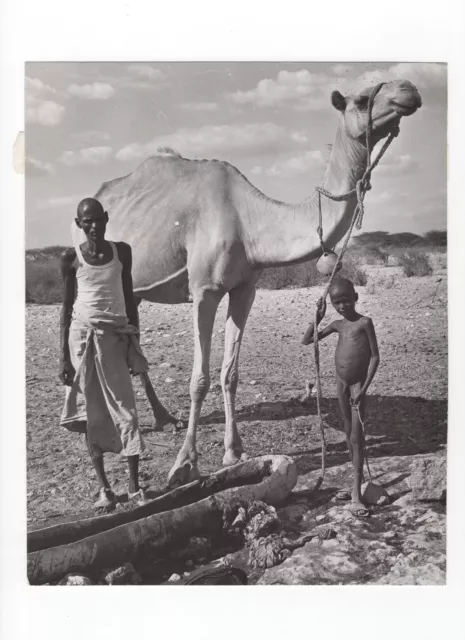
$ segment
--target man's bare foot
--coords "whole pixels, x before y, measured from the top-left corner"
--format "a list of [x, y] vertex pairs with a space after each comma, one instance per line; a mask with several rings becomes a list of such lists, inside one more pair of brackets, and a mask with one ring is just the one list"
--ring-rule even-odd
[[102, 487], [99, 492], [99, 498], [95, 504], [94, 502], [94, 508], [99, 511], [103, 511], [107, 512], [112, 511], [116, 508], [116, 498], [112, 490]]

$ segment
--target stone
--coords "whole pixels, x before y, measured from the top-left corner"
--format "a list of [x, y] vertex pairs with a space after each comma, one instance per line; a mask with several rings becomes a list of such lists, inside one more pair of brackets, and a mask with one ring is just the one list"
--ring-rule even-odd
[[364, 502], [370, 505], [380, 506], [384, 506], [390, 503], [390, 497], [388, 493], [381, 485], [370, 482], [366, 482], [361, 486], [362, 495]]
[[168, 580], [168, 582], [177, 582], [181, 580], [181, 576], [179, 574], [173, 573]]
[[84, 586], [93, 585], [94, 583], [89, 577], [83, 574], [73, 573], [75, 574], [68, 574], [61, 580], [57, 584], [60, 586]]
[[413, 499], [417, 501], [439, 501], [444, 502], [446, 498], [447, 476], [447, 462], [446, 457], [443, 453], [442, 455], [429, 458], [422, 458], [415, 460], [412, 466], [412, 472], [409, 481]]
[[132, 564], [126, 562], [125, 564], [110, 572], [106, 575], [104, 579], [106, 584], [111, 585], [134, 585], [141, 584], [142, 580], [141, 578], [134, 568]]

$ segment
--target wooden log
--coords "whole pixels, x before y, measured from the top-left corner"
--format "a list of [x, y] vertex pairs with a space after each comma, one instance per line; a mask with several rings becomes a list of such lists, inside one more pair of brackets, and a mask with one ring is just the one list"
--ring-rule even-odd
[[[117, 566], [129, 561], [147, 545], [152, 552], [157, 551], [162, 555], [178, 541], [203, 533], [221, 531], [223, 515], [225, 510], [237, 504], [259, 500], [272, 504], [278, 504], [284, 500], [296, 484], [297, 478], [296, 466], [293, 460], [286, 456], [264, 456], [256, 460], [248, 461], [249, 469], [262, 467], [267, 460], [271, 471], [258, 483], [226, 489], [192, 504], [148, 516], [95, 534], [68, 544], [35, 551], [28, 554], [27, 563], [29, 584], [41, 584], [57, 580], [71, 571], [91, 573]], [[236, 474], [238, 469], [232, 467], [224, 470], [227, 476], [228, 471]]]
[[145, 505], [127, 511], [98, 516], [92, 518], [55, 525], [27, 533], [27, 547], [28, 553], [56, 546], [64, 545], [127, 523], [159, 513], [177, 508], [196, 502], [213, 494], [233, 487], [259, 483], [263, 478], [271, 473], [271, 459], [266, 457], [247, 461], [231, 467], [223, 469], [207, 477], [193, 482], [173, 490], [149, 502]]

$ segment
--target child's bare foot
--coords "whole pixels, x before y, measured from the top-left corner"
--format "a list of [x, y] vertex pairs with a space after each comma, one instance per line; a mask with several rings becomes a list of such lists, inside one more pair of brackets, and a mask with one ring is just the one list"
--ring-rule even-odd
[[363, 517], [368, 518], [371, 514], [370, 510], [359, 500], [355, 499], [356, 500], [352, 499], [349, 509], [352, 514], [358, 517]]
[[99, 497], [98, 501], [94, 504], [94, 508], [99, 511], [113, 511], [116, 507], [116, 498], [112, 490], [102, 487], [99, 492]]

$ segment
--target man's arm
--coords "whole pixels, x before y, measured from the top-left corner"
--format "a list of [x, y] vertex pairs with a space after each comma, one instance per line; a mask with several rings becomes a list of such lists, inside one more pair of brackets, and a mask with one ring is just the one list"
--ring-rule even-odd
[[366, 318], [365, 329], [369, 344], [371, 353], [371, 358], [367, 373], [366, 379], [358, 395], [354, 398], [354, 402], [357, 404], [366, 393], [376, 373], [380, 361], [379, 352], [374, 326], [371, 318]]
[[118, 242], [117, 246], [120, 259], [123, 265], [122, 276], [123, 290], [125, 299], [126, 313], [130, 324], [139, 329], [139, 323], [138, 312], [133, 290], [132, 273], [132, 251], [129, 244], [122, 242]]
[[60, 317], [60, 364], [59, 377], [63, 384], [70, 386], [73, 380], [75, 372], [71, 362], [69, 347], [69, 333], [75, 296], [76, 286], [76, 273], [73, 264], [76, 257], [76, 253], [74, 249], [67, 249], [60, 255], [60, 268], [63, 281], [63, 300]]
[[[318, 332], [318, 339], [319, 341], [325, 338], [329, 335], [333, 333], [338, 331], [337, 326], [337, 321], [334, 321], [322, 330]], [[308, 328], [302, 340], [302, 344], [306, 345], [310, 344], [314, 342], [314, 323], [311, 323]]]

